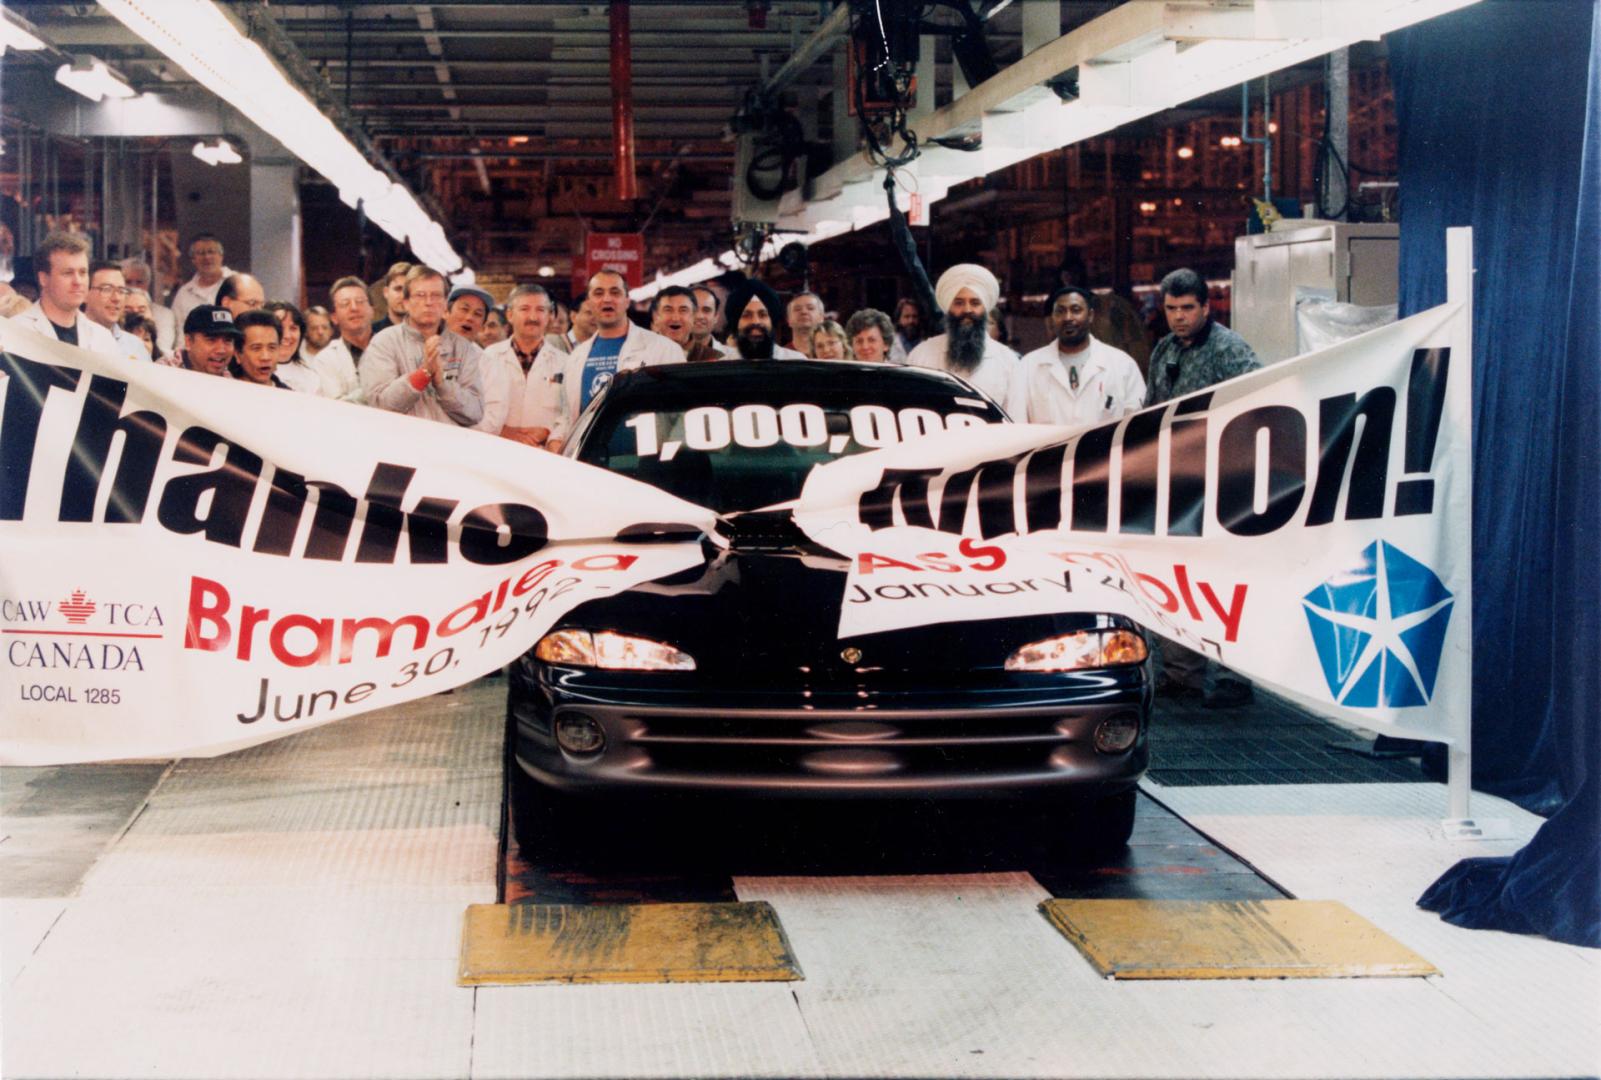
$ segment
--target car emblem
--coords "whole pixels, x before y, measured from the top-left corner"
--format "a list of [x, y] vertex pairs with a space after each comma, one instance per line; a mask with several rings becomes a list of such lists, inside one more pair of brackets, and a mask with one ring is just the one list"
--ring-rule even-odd
[[862, 658], [862, 652], [858, 648], [852, 647], [847, 647], [841, 651], [840, 656], [846, 663], [855, 664]]

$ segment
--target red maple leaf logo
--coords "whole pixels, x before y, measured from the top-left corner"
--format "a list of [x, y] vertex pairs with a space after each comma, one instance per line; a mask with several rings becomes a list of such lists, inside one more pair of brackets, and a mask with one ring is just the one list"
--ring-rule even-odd
[[58, 606], [60, 611], [67, 617], [67, 621], [72, 624], [84, 624], [97, 609], [95, 602], [86, 598], [85, 593], [79, 589], [73, 591], [68, 600], [61, 602]]

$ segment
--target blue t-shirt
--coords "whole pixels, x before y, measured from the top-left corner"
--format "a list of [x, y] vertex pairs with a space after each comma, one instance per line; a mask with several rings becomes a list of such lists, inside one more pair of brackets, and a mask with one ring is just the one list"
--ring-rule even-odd
[[610, 338], [602, 337], [597, 333], [592, 340], [590, 352], [584, 364], [582, 380], [582, 395], [580, 409], [587, 408], [592, 399], [608, 385], [617, 371], [619, 354], [627, 335]]

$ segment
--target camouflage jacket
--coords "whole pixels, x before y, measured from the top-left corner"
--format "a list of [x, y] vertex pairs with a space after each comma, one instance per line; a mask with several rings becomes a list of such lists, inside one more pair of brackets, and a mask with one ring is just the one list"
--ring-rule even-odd
[[1150, 357], [1145, 406], [1158, 404], [1229, 379], [1262, 366], [1251, 347], [1237, 333], [1210, 320], [1203, 332], [1188, 347], [1181, 345], [1176, 335], [1170, 333], [1157, 344]]

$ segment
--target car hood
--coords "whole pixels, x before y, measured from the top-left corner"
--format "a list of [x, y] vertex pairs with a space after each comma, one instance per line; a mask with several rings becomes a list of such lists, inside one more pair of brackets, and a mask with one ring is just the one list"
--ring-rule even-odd
[[[722, 550], [707, 544], [708, 561], [704, 565], [577, 607], [562, 620], [561, 626], [615, 631], [671, 644], [695, 657], [698, 672], [732, 683], [817, 680], [914, 673], [923, 680], [959, 682], [979, 673], [998, 671], [1016, 648], [1046, 636], [1113, 624], [1113, 617], [1089, 612], [934, 624], [841, 639], [837, 634], [849, 567], [848, 559], [805, 538], [792, 524], [749, 518], [727, 530], [731, 546]], [[841, 655], [848, 647], [861, 653], [851, 661]]]

